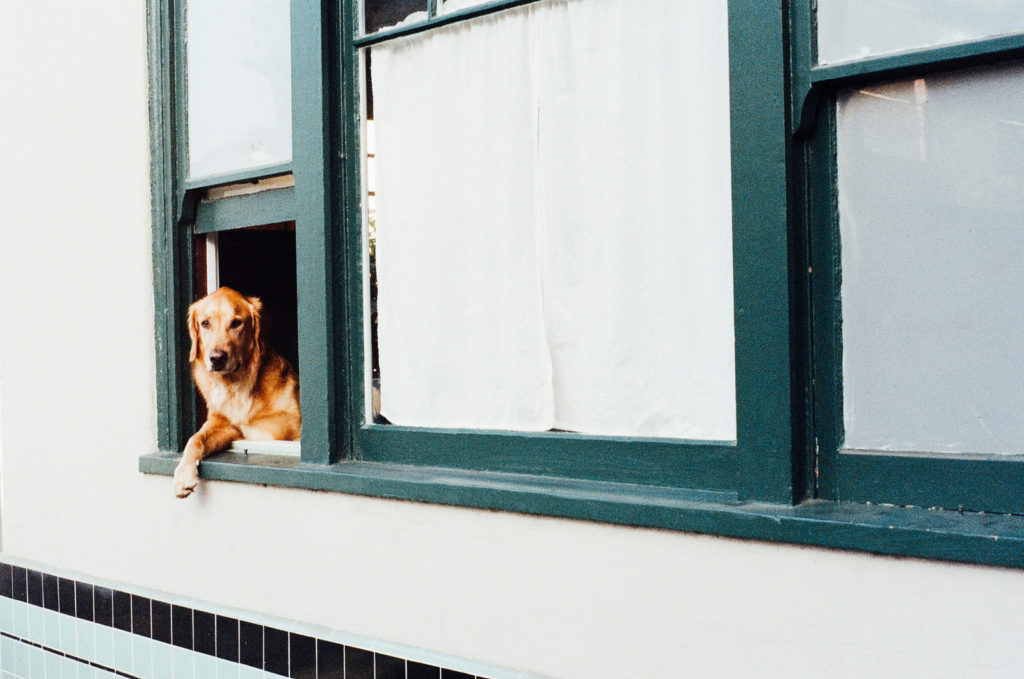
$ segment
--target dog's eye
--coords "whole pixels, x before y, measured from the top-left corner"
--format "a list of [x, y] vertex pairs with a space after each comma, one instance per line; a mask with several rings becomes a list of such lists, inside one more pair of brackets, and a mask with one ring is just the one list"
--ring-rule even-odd
[[231, 321], [230, 326], [232, 329], [240, 327], [242, 324], [242, 320], [237, 318]]
[[210, 321], [208, 320], [202, 320], [200, 324], [201, 327], [206, 329], [210, 328]]

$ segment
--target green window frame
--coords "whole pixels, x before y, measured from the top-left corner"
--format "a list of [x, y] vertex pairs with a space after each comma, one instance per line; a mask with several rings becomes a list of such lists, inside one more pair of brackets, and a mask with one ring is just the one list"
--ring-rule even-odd
[[[1011, 516], [986, 517], [954, 511], [925, 513], [911, 507], [882, 507], [828, 492], [817, 473], [826, 456], [815, 457], [815, 425], [828, 410], [822, 395], [811, 391], [812, 376], [828, 368], [811, 362], [820, 320], [810, 302], [823, 292], [805, 274], [812, 262], [811, 213], [822, 208], [807, 189], [818, 178], [821, 124], [808, 133], [801, 112], [828, 109], [812, 105], [832, 80], [811, 81], [812, 14], [807, 0], [792, 4], [728, 0], [729, 38], [737, 436], [736, 444], [541, 434], [417, 429], [364, 422], [362, 225], [360, 175], [359, 50], [376, 42], [540, 0], [503, 0], [368, 37], [358, 36], [358, 1], [291, 0], [293, 131], [292, 171], [296, 186], [285, 195], [257, 196], [196, 226], [190, 198], [198, 188], [183, 181], [183, 0], [149, 0], [155, 292], [159, 451], [140, 457], [140, 471], [170, 475], [187, 437], [195, 430], [194, 395], [185, 358], [188, 346], [183, 319], [191, 297], [191, 238], [202, 229], [249, 222], [249, 214], [291, 214], [295, 220], [303, 422], [301, 458], [225, 451], [201, 463], [203, 478], [317, 489], [766, 540], [1005, 565], [1024, 565], [1024, 520]], [[253, 177], [218, 178], [225, 183]]]
[[825, 499], [986, 512], [1024, 514], [1024, 451], [1016, 455], [932, 454], [889, 451], [850, 451], [844, 448], [842, 353], [840, 290], [841, 285], [837, 163], [836, 96], [845, 89], [1018, 60], [1024, 55], [1024, 33], [979, 39], [820, 66], [816, 64], [813, 17], [807, 0], [797, 4], [797, 16], [808, 19], [798, 28], [799, 64], [794, 74], [795, 124], [799, 137], [805, 138], [810, 252], [812, 272], [811, 296], [815, 382], [813, 414], [818, 455], [816, 495]]

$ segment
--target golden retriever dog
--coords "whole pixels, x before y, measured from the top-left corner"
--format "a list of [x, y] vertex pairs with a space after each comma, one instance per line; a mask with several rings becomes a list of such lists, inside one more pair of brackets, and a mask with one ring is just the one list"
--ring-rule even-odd
[[173, 485], [175, 495], [183, 499], [194, 491], [199, 479], [198, 466], [203, 457], [224, 450], [234, 440], [299, 440], [301, 425], [298, 377], [288, 361], [268, 349], [262, 340], [260, 327], [262, 303], [258, 298], [244, 296], [230, 288], [222, 287], [191, 305], [188, 311], [188, 329], [191, 340], [190, 359], [195, 383], [206, 403], [208, 416], [204, 424], [189, 440], [174, 474]]

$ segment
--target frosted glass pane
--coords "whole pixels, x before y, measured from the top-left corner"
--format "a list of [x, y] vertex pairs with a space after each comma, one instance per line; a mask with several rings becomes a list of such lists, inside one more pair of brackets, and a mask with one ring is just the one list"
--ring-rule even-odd
[[939, 452], [1024, 453], [1024, 206], [1024, 67], [1020, 63], [856, 89], [840, 97], [838, 113], [838, 162], [841, 235], [845, 444], [848, 448]]
[[197, 178], [291, 161], [290, 4], [288, 0], [196, 0], [188, 2], [187, 25], [189, 176]]
[[819, 0], [817, 10], [819, 63], [830, 63], [907, 50], [948, 44], [1003, 34], [1024, 31], [1024, 0]]

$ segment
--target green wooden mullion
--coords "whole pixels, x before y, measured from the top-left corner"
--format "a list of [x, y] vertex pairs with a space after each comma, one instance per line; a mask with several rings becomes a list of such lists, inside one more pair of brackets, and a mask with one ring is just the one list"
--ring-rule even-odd
[[151, 137], [152, 212], [154, 226], [154, 256], [155, 346], [157, 374], [158, 445], [161, 449], [180, 450], [194, 426], [194, 395], [189, 378], [186, 356], [188, 345], [184, 330], [184, 315], [189, 302], [190, 288], [180, 285], [180, 280], [191, 280], [191, 251], [186, 230], [179, 226], [181, 199], [184, 193], [183, 185], [185, 145], [182, 138], [184, 105], [181, 99], [184, 88], [182, 0], [152, 0], [148, 3]]
[[938, 47], [912, 50], [895, 54], [811, 67], [810, 77], [813, 85], [850, 86], [867, 82], [897, 79], [934, 72], [987, 64], [1024, 57], [1024, 33], [1014, 34]]
[[355, 39], [353, 44], [357, 48], [367, 47], [398, 38], [416, 34], [452, 24], [488, 15], [494, 13], [537, 2], [542, 0], [497, 0], [488, 3], [428, 19], [424, 21], [382, 31]]
[[200, 202], [197, 208], [193, 230], [197, 234], [223, 231], [258, 225], [294, 221], [296, 213], [294, 187], [262, 191], [258, 193], [206, 202]]
[[334, 456], [333, 448], [340, 439], [337, 433], [338, 412], [335, 407], [335, 379], [341, 367], [335, 359], [337, 344], [333, 323], [334, 306], [333, 281], [336, 274], [329, 195], [331, 162], [328, 119], [330, 48], [324, 37], [324, 13], [330, 4], [315, 0], [291, 0], [292, 115], [293, 172], [295, 177], [295, 204], [298, 305], [298, 347], [301, 367], [302, 461], [328, 465]]
[[363, 222], [362, 166], [364, 155], [361, 136], [364, 103], [361, 98], [361, 84], [365, 83], [363, 67], [366, 50], [356, 50], [354, 39], [360, 29], [360, 2], [356, 0], [343, 0], [335, 27], [336, 43], [341, 48], [337, 58], [339, 76], [335, 84], [337, 138], [344, 161], [333, 175], [335, 221], [343, 228], [339, 241], [345, 247], [340, 254], [345, 263], [340, 281], [342, 289], [338, 294], [340, 300], [344, 300], [344, 313], [335, 313], [336, 335], [347, 339], [343, 350], [345, 371], [336, 382], [339, 395], [344, 393], [344, 428], [345, 458], [360, 458], [360, 431], [366, 420], [366, 395], [368, 372], [364, 352], [364, 338], [369, 331], [365, 326], [365, 287], [368, 283], [363, 261], [367, 227]]
[[732, 168], [733, 239], [737, 418], [737, 486], [741, 499], [786, 503], [794, 502], [793, 451], [791, 420], [790, 315], [788, 209], [788, 121], [784, 19], [781, 3], [753, 3], [734, 0], [728, 2]]
[[814, 444], [817, 456], [816, 467], [816, 496], [834, 501], [838, 496], [838, 452], [843, 442], [842, 344], [841, 285], [842, 279], [837, 182], [835, 118], [835, 101], [830, 98], [819, 107], [812, 135], [807, 142], [808, 216], [811, 245], [811, 307], [813, 334], [812, 358], [813, 362]]
[[199, 178], [186, 180], [184, 186], [186, 190], [208, 188], [252, 181], [260, 179], [283, 175], [292, 172], [293, 167], [292, 162], [271, 165], [217, 174]]
[[484, 471], [498, 471], [682, 488], [701, 488], [732, 492], [736, 473], [734, 445], [721, 443], [603, 437], [563, 433], [420, 429], [390, 425], [368, 425], [360, 431], [360, 451], [362, 460]]

